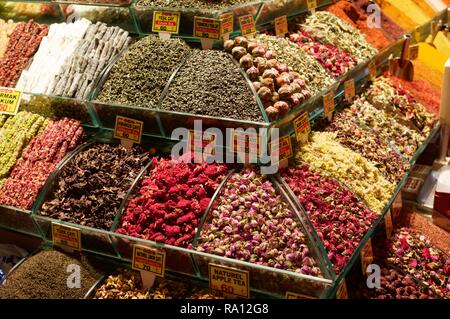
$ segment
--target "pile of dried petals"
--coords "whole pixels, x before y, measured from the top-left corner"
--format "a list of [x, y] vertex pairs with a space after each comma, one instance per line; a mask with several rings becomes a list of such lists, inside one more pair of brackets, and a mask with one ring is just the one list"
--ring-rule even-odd
[[160, 159], [153, 158], [153, 168], [147, 177], [143, 179], [141, 188], [137, 197], [130, 201], [126, 211], [121, 220], [121, 225], [117, 232], [123, 234], [181, 247], [191, 248], [194, 237], [200, 220], [209, 204], [211, 198], [228, 171], [227, 166], [220, 164], [200, 164], [188, 163], [182, 160]]
[[295, 168], [289, 168], [281, 172], [281, 174], [304, 208], [308, 216], [322, 241], [328, 253], [328, 257], [337, 273], [345, 267], [353, 253], [363, 237], [367, 232], [378, 217], [378, 215], [366, 208], [362, 201], [349, 190], [341, 185], [335, 180], [323, 177], [309, 169], [307, 165], [301, 165]]
[[387, 261], [399, 267], [405, 271], [411, 274], [417, 279], [422, 281], [428, 286], [434, 290], [437, 295], [446, 298], [450, 298], [450, 284], [449, 280], [450, 274], [450, 261], [446, 255], [432, 246], [425, 236], [415, 233], [413, 229], [401, 228], [396, 231], [389, 245], [388, 256]]
[[308, 240], [295, 214], [283, 200], [281, 195], [277, 195], [275, 188], [267, 178], [258, 174], [251, 168], [245, 168], [241, 172], [233, 174], [225, 185], [203, 227], [199, 236], [197, 250], [266, 266], [293, 271], [307, 275], [320, 276], [321, 272], [308, 247]]

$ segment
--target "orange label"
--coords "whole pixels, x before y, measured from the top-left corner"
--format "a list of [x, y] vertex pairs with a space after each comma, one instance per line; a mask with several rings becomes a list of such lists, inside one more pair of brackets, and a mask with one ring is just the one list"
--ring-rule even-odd
[[391, 239], [392, 235], [393, 228], [392, 217], [390, 210], [389, 209], [384, 218], [385, 223], [386, 235], [388, 240]]
[[376, 78], [377, 74], [377, 70], [375, 61], [371, 61], [368, 66], [369, 70], [370, 77], [373, 79], [374, 78]]
[[414, 60], [418, 58], [419, 54], [419, 45], [412, 45], [414, 46], [410, 46], [409, 51], [409, 58], [410, 60]]
[[247, 16], [243, 16], [239, 17], [239, 21], [242, 35], [245, 36], [256, 33], [256, 30], [253, 15], [245, 15]]
[[348, 295], [345, 278], [340, 282], [340, 283], [337, 290], [336, 294], [336, 298], [339, 299], [348, 299]]
[[333, 92], [329, 92], [323, 96], [323, 103], [324, 113], [326, 116], [334, 112], [335, 108], [335, 105], [334, 96]]
[[316, 9], [317, 7], [317, 0], [307, 0], [307, 4], [308, 10], [310, 10], [311, 11]]
[[209, 271], [209, 280], [211, 289], [220, 291], [226, 294], [236, 295], [243, 297], [248, 298], [250, 294], [249, 281], [249, 272], [227, 267], [211, 264], [208, 265]]
[[20, 103], [22, 92], [14, 89], [2, 87], [0, 87], [0, 114], [13, 115], [17, 114]]
[[[293, 156], [293, 154], [290, 136], [283, 136], [278, 139], [270, 143], [271, 158], [272, 158], [274, 163], [287, 159]], [[278, 156], [278, 161], [276, 160], [277, 158]]]
[[233, 149], [233, 153], [243, 153], [251, 155], [259, 156], [261, 151], [260, 143], [258, 134], [254, 132], [250, 132], [234, 130], [232, 131]]
[[234, 16], [232, 12], [228, 13], [221, 15], [220, 19], [221, 23], [221, 31], [220, 29], [221, 36], [232, 33], [234, 29]]
[[176, 12], [172, 12], [154, 11], [153, 13], [153, 17], [152, 32], [157, 32], [155, 33], [164, 32], [169, 33], [178, 34], [179, 30], [180, 17], [180, 13]]
[[353, 98], [355, 95], [355, 84], [354, 79], [349, 79], [351, 80], [347, 80], [344, 84], [345, 99], [350, 102], [351, 102]]
[[308, 136], [311, 131], [311, 129], [308, 112], [305, 112], [301, 114], [294, 120], [294, 127], [295, 131], [296, 139], [298, 143], [303, 143], [308, 140]]
[[76, 250], [81, 250], [81, 230], [77, 228], [73, 227], [66, 226], [62, 224], [52, 223], [52, 241], [54, 245]]
[[288, 29], [287, 16], [285, 15], [279, 17], [274, 19], [275, 32], [276, 36], [280, 37], [284, 37], [287, 32], [288, 34]]
[[366, 274], [366, 270], [368, 265], [369, 265], [373, 262], [373, 258], [372, 243], [371, 239], [369, 239], [364, 246], [361, 251], [361, 261], [363, 274]]
[[217, 19], [198, 17], [194, 17], [194, 37], [207, 39], [218, 40], [220, 39], [221, 25], [221, 20]]
[[189, 144], [194, 154], [200, 154], [215, 155], [216, 134], [193, 130], [189, 130], [191, 135], [189, 135], [190, 139]]
[[114, 138], [129, 140], [135, 143], [140, 144], [142, 135], [143, 127], [143, 122], [129, 118], [121, 116], [117, 116], [116, 119]]
[[144, 271], [152, 273], [160, 277], [164, 277], [165, 271], [166, 252], [151, 249], [140, 245], [134, 245], [133, 250], [132, 269], [140, 271]]

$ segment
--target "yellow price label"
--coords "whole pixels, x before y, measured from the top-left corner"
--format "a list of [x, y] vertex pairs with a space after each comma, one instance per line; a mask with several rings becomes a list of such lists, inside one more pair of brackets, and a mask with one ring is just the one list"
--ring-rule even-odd
[[283, 136], [278, 139], [270, 143], [269, 146], [273, 163], [277, 163], [278, 162], [289, 158], [293, 156], [293, 152], [292, 147], [290, 136]]
[[416, 29], [414, 33], [416, 42], [419, 43], [421, 42], [421, 33], [420, 29]]
[[348, 299], [348, 292], [347, 290], [345, 278], [343, 278], [341, 282], [339, 284], [336, 294], [336, 298], [339, 299]]
[[233, 130], [231, 135], [233, 142], [233, 153], [247, 154], [255, 156], [259, 156], [261, 152], [260, 139], [258, 133], [254, 132], [249, 132], [242, 130]]
[[308, 112], [304, 112], [298, 116], [294, 121], [294, 128], [297, 142], [299, 143], [303, 143], [307, 141], [309, 133], [311, 132], [311, 129]]
[[364, 246], [361, 251], [361, 258], [362, 270], [363, 274], [366, 274], [366, 270], [368, 265], [372, 264], [373, 260], [373, 256], [372, 243], [371, 239], [369, 239]]
[[276, 36], [280, 37], [284, 37], [287, 32], [288, 34], [288, 28], [287, 17], [288, 16], [284, 15], [274, 19], [275, 32]]
[[324, 112], [325, 116], [329, 116], [328, 115], [333, 113], [335, 109], [335, 105], [334, 96], [333, 92], [329, 92], [323, 96], [323, 104]]
[[410, 60], [414, 60], [418, 58], [419, 54], [419, 45], [412, 45], [414, 46], [410, 46], [409, 51], [409, 58]]
[[228, 13], [226, 13], [222, 15], [221, 15], [220, 19], [221, 23], [221, 30], [220, 32], [222, 37], [225, 35], [232, 33], [234, 30], [234, 16], [232, 12]]
[[153, 14], [152, 32], [157, 32], [155, 33], [163, 32], [167, 33], [178, 34], [179, 30], [180, 18], [180, 13], [176, 12], [160, 11], [154, 11]]
[[121, 116], [116, 116], [115, 130], [114, 137], [119, 139], [123, 139], [131, 141], [140, 144], [142, 135], [143, 127], [143, 122], [138, 120], [133, 119]]
[[316, 9], [317, 7], [317, 0], [307, 0], [307, 4], [308, 10], [310, 10], [311, 11]]
[[221, 25], [221, 19], [217, 19], [200, 17], [194, 17], [194, 37], [206, 39], [218, 40], [220, 39]]
[[190, 140], [188, 145], [190, 146], [190, 150], [195, 154], [215, 155], [216, 138], [216, 134], [207, 132], [193, 130], [189, 130], [190, 132], [189, 136]]
[[132, 269], [140, 271], [150, 272], [160, 277], [164, 277], [165, 272], [166, 252], [149, 248], [144, 246], [138, 245], [134, 245], [133, 250]]
[[354, 79], [349, 79], [351, 80], [347, 80], [344, 84], [344, 87], [345, 99], [350, 102], [351, 102], [353, 98], [355, 95], [355, 84]]
[[18, 90], [12, 89], [10, 88], [0, 87], [0, 114], [13, 115], [17, 114], [20, 105], [20, 101], [22, 96], [22, 92]]
[[377, 69], [375, 61], [371, 61], [368, 66], [369, 70], [370, 77], [373, 79], [376, 78], [377, 74]]
[[250, 294], [249, 281], [249, 272], [232, 268], [211, 264], [208, 265], [209, 272], [209, 276], [210, 288], [214, 290], [220, 291], [226, 294], [234, 295], [243, 297], [248, 298]]
[[245, 36], [253, 34], [257, 33], [256, 32], [256, 30], [253, 15], [247, 15], [239, 17], [239, 21], [242, 35]]
[[53, 244], [57, 246], [64, 247], [75, 250], [81, 250], [81, 230], [77, 228], [68, 226], [61, 224], [56, 223], [52, 223], [52, 240]]

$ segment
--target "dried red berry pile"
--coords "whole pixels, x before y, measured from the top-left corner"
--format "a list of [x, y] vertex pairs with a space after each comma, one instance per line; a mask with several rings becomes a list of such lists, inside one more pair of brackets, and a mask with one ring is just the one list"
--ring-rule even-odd
[[47, 35], [48, 31], [48, 26], [43, 24], [38, 24], [31, 20], [26, 23], [19, 23], [16, 27], [11, 35], [4, 57], [0, 61], [0, 86], [7, 87], [13, 87], [15, 84], [21, 73], [38, 48], [43, 37]]
[[316, 173], [309, 170], [308, 165], [301, 165], [295, 168], [289, 168], [283, 171], [282, 175], [291, 189], [298, 198], [322, 241], [328, 253], [328, 257], [337, 273], [345, 267], [356, 248], [373, 223], [378, 217], [378, 215], [366, 208], [361, 200], [349, 190], [345, 188], [335, 180], [323, 177]]
[[312, 56], [326, 69], [331, 72], [332, 76], [336, 78], [347, 72], [357, 65], [357, 61], [354, 57], [332, 45], [320, 43], [306, 31], [302, 30], [292, 34], [289, 37], [290, 41], [294, 42], [304, 49], [304, 51]]
[[6, 181], [0, 190], [0, 204], [14, 206], [26, 209], [31, 208], [40, 190], [48, 177], [54, 170], [58, 163], [63, 159], [66, 154], [80, 144], [83, 138], [84, 133], [80, 122], [69, 119], [65, 119], [52, 122], [47, 126], [42, 134], [32, 139], [29, 145], [25, 150], [21, 159], [17, 161], [13, 168], [10, 176]]
[[168, 159], [153, 159], [154, 167], [148, 176], [144, 179], [138, 196], [131, 201], [121, 221], [121, 225], [117, 232], [123, 234], [177, 246], [191, 248], [200, 220], [209, 204], [211, 198], [228, 171], [226, 165], [214, 164], [196, 164]]

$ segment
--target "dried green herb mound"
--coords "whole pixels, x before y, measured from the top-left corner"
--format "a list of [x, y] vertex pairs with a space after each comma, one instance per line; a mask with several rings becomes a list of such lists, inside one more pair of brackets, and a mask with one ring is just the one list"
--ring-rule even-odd
[[142, 39], [130, 46], [128, 50], [124, 53], [114, 65], [97, 99], [104, 102], [112, 102], [117, 104], [136, 105], [147, 107], [155, 108], [167, 81], [170, 76], [176, 68], [191, 51], [190, 47], [184, 42], [178, 39], [162, 40], [157, 36], [152, 35]]
[[[0, 299], [81, 299], [95, 283], [101, 275], [85, 256], [75, 258], [60, 252], [52, 250], [47, 250], [39, 253], [26, 260], [15, 270], [8, 277], [3, 287], [0, 288]], [[74, 272], [72, 268], [67, 268], [71, 265], [76, 265], [80, 267], [80, 288], [70, 288], [68, 284], [68, 277]], [[74, 280], [69, 282], [75, 284]]]
[[196, 50], [188, 59], [183, 67], [179, 70], [169, 88], [167, 94], [162, 101], [161, 108], [166, 110], [220, 117], [226, 117], [237, 119], [255, 121], [264, 121], [255, 97], [240, 70], [239, 66], [235, 65], [230, 55], [226, 52], [211, 50]]

